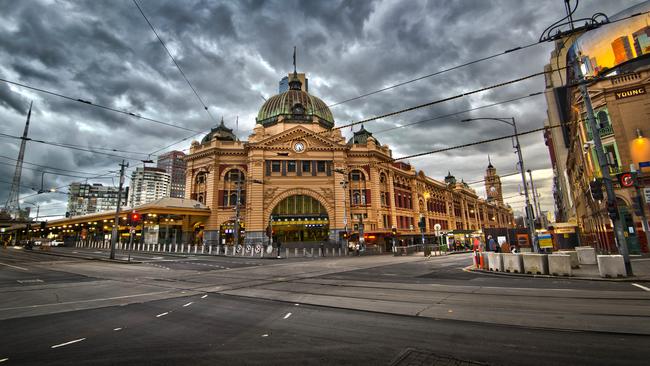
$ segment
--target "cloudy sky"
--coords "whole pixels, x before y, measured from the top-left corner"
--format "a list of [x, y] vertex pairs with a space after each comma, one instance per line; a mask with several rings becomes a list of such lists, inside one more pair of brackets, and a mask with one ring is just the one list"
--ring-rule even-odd
[[[0, 0], [0, 78], [123, 110], [184, 128], [175, 128], [0, 82], [0, 133], [21, 136], [30, 100], [34, 104], [29, 134], [31, 138], [103, 151], [105, 155], [31, 142], [27, 143], [21, 193], [25, 201], [41, 205], [41, 216], [64, 214], [67, 197], [63, 192], [33, 195], [40, 186], [44, 170], [44, 188], [63, 187], [76, 180], [116, 185], [115, 172], [122, 157], [130, 158], [132, 167], [153, 152], [186, 138], [173, 149], [187, 149], [195, 131], [206, 131], [222, 117], [233, 128], [239, 115], [238, 136], [246, 140], [263, 100], [277, 93], [279, 79], [292, 70], [292, 50], [298, 48], [298, 71], [307, 73], [310, 91], [330, 105], [384, 87], [537, 41], [544, 28], [564, 16], [564, 1], [479, 0], [439, 1], [251, 1], [138, 1], [215, 119], [209, 117], [131, 0], [92, 1]], [[541, 127], [547, 112], [543, 95], [427, 123], [381, 132], [400, 125], [543, 91], [543, 77], [531, 80], [366, 124], [381, 143], [390, 145], [396, 157], [508, 134], [512, 128], [499, 122], [482, 121], [460, 124], [459, 119], [479, 116], [516, 117], [520, 131]], [[542, 71], [549, 59], [552, 44], [546, 43], [331, 108], [335, 118], [340, 125]], [[433, 178], [442, 179], [449, 171], [468, 182], [482, 179], [489, 155], [500, 174], [514, 173], [516, 158], [509, 140], [409, 160]], [[532, 169], [542, 198], [542, 208], [552, 210], [550, 159], [541, 132], [521, 137], [526, 167]], [[9, 193], [20, 141], [0, 135], [0, 203], [4, 205]], [[575, 17], [601, 12], [612, 15], [640, 1], [582, 0]], [[517, 211], [524, 205], [518, 194], [518, 177], [504, 177], [504, 195]], [[472, 186], [483, 196], [482, 184]]]

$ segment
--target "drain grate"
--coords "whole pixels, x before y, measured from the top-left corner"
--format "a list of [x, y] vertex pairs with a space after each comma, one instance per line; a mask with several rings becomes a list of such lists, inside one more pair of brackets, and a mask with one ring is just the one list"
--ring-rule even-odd
[[390, 365], [393, 366], [474, 366], [478, 365], [483, 366], [487, 366], [488, 364], [483, 362], [459, 359], [454, 357], [437, 354], [431, 351], [408, 348], [403, 351], [400, 354]]

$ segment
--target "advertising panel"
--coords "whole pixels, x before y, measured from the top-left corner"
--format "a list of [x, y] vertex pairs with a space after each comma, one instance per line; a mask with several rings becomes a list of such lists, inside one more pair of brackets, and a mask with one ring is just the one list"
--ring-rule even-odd
[[[609, 70], [621, 64], [650, 53], [650, 14], [644, 14], [621, 21], [605, 25], [595, 30], [589, 31], [579, 37], [572, 46], [573, 53], [581, 62], [581, 70], [583, 75], [589, 77], [605, 73]], [[650, 4], [646, 2], [625, 10], [611, 17], [610, 22], [638, 13], [650, 11]], [[627, 91], [633, 94], [641, 91]]]

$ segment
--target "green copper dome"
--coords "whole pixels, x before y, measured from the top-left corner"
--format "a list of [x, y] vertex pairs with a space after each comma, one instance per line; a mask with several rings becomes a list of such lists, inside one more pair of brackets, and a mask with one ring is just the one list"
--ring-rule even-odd
[[318, 117], [320, 123], [323, 127], [330, 128], [334, 127], [334, 119], [330, 110], [322, 100], [300, 89], [301, 85], [300, 81], [294, 76], [290, 82], [290, 89], [283, 93], [273, 96], [266, 101], [261, 108], [256, 119], [257, 123], [266, 127], [277, 122], [279, 116], [284, 116], [287, 122], [311, 122], [314, 116]]

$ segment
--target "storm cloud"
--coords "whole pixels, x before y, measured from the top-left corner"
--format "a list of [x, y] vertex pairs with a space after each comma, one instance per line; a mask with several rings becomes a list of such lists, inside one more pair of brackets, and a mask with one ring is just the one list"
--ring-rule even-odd
[[[298, 71], [307, 73], [311, 93], [332, 104], [400, 82], [535, 42], [546, 27], [564, 16], [564, 1], [474, 0], [452, 1], [207, 1], [138, 1], [214, 117], [209, 117], [131, 0], [99, 1], [26, 0], [22, 1], [0, 1], [0, 77], [198, 131], [206, 131], [222, 118], [233, 128], [238, 117], [238, 137], [247, 139], [264, 98], [277, 94], [278, 81], [292, 69], [293, 46], [298, 47]], [[34, 194], [44, 179], [44, 188], [67, 186], [72, 180], [116, 184], [115, 173], [122, 158], [130, 159], [131, 169], [153, 152], [194, 133], [0, 82], [0, 132], [18, 137], [22, 132], [30, 100], [34, 102], [30, 138], [83, 146], [106, 155], [28, 142], [20, 196], [41, 205], [41, 215], [51, 216], [65, 213], [66, 194]], [[542, 126], [547, 113], [543, 94], [473, 112], [381, 132], [399, 126], [544, 91], [544, 79], [540, 77], [430, 107], [367, 123], [364, 128], [375, 132], [379, 141], [390, 146], [395, 157], [506, 135], [512, 128], [499, 122], [481, 121], [461, 125], [460, 119], [471, 117], [516, 117], [521, 132]], [[546, 43], [332, 107], [338, 126], [542, 71], [549, 61], [552, 44]], [[469, 182], [482, 179], [489, 155], [500, 174], [515, 172], [515, 156], [509, 139], [409, 160], [419, 169], [439, 180], [450, 171], [458, 178]], [[521, 137], [527, 168], [533, 170], [545, 210], [552, 210], [550, 162], [541, 132]], [[7, 200], [20, 140], [0, 137], [0, 205]], [[581, 3], [576, 16], [590, 16], [597, 11], [612, 14], [640, 2], [598, 0]], [[517, 196], [519, 187], [516, 176], [504, 178], [504, 197]], [[186, 139], [171, 148], [185, 150], [193, 139]], [[518, 196], [509, 201], [517, 211], [522, 202]], [[482, 183], [472, 186], [483, 196]], [[342, 132], [351, 136], [350, 127]]]

